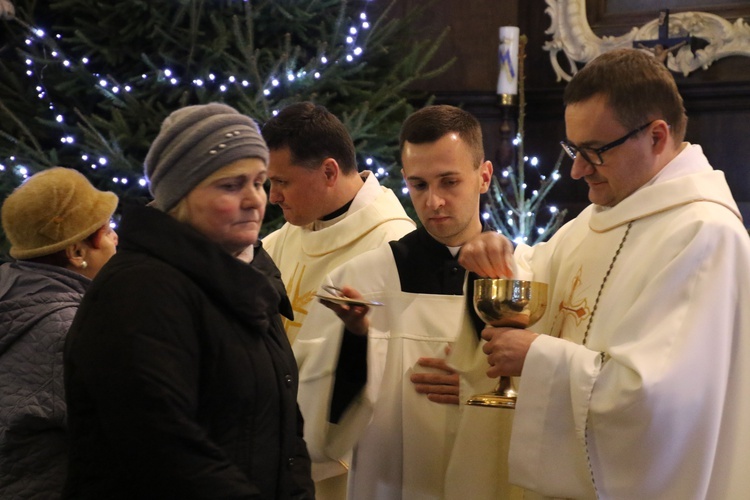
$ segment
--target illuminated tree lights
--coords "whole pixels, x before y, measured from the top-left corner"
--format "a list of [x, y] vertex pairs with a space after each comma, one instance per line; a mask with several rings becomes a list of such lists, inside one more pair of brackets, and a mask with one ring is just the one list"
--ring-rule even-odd
[[[25, 73], [33, 82], [38, 98], [48, 109], [50, 118], [60, 125], [60, 143], [71, 145], [76, 144], [76, 133], [69, 131], [65, 124], [77, 122], [74, 116], [65, 116], [56, 105], [50, 92], [46, 91], [44, 71], [52, 64], [58, 64], [71, 73], [83, 73], [84, 78], [91, 81], [92, 87], [103, 96], [114, 101], [120, 106], [127, 106], [128, 102], [117, 97], [122, 92], [152, 92], [154, 86], [174, 86], [190, 85], [196, 88], [210, 88], [222, 94], [233, 91], [243, 93], [254, 92], [250, 80], [258, 80], [248, 75], [223, 74], [219, 71], [196, 69], [198, 75], [182, 74], [168, 67], [156, 68], [148, 72], [118, 80], [109, 74], [91, 73], [86, 68], [90, 61], [90, 57], [82, 57], [78, 60], [68, 57], [60, 45], [64, 43], [62, 35], [49, 36], [45, 29], [30, 26], [20, 20], [15, 20], [27, 29], [29, 35], [24, 41], [28, 54], [23, 62], [27, 67]], [[332, 62], [324, 55], [315, 58], [295, 70], [286, 67], [271, 73], [265, 78], [260, 87], [263, 96], [270, 97], [274, 91], [294, 92], [293, 82], [303, 89], [311, 84], [306, 79], [320, 79], [329, 67], [340, 64], [353, 64], [363, 53], [363, 48], [356, 43], [359, 33], [371, 28], [365, 11], [359, 13], [357, 24], [350, 26], [340, 47], [333, 51], [337, 56]], [[108, 159], [106, 155], [94, 157], [84, 153], [79, 158], [92, 169], [107, 165]], [[5, 160], [12, 165], [11, 170], [21, 180], [30, 175], [28, 167], [15, 162], [14, 156]], [[272, 106], [281, 102], [268, 99], [271, 112], [274, 116], [279, 110]], [[113, 177], [111, 182], [127, 184], [128, 177]], [[138, 184], [142, 187], [146, 186], [145, 178], [140, 177]], [[288, 85], [280, 86], [285, 79]], [[5, 170], [6, 165], [0, 165], [0, 169]], [[15, 139], [6, 135], [7, 140]], [[369, 165], [374, 161], [369, 158]]]
[[[401, 177], [394, 164], [399, 126], [412, 110], [409, 98], [423, 98], [408, 89], [415, 80], [429, 78], [448, 67], [427, 68], [443, 36], [435, 40], [414, 38], [414, 20], [420, 15], [421, 7], [399, 18], [388, 16], [391, 6], [372, 1], [322, 0], [307, 2], [280, 0], [269, 2], [185, 0], [162, 0], [118, 2], [92, 2], [84, 0], [15, 1], [15, 15], [0, 23], [0, 200], [28, 175], [59, 164], [83, 171], [97, 187], [114, 191], [123, 198], [148, 197], [147, 184], [143, 177], [142, 160], [164, 117], [179, 106], [215, 101], [226, 102], [262, 123], [285, 105], [305, 99], [322, 104], [342, 119], [354, 138], [362, 164], [393, 187], [401, 188]], [[267, 221], [268, 230], [279, 222]]]
[[[501, 178], [493, 176], [482, 216], [489, 225], [516, 243], [525, 243], [531, 245], [549, 238], [563, 223], [566, 211], [561, 211], [554, 205], [545, 206], [545, 199], [551, 189], [560, 178], [559, 170], [564, 154], [562, 150], [549, 175], [544, 174], [539, 170], [540, 164], [538, 157], [527, 157], [524, 152], [525, 104], [525, 74], [524, 69], [526, 37], [521, 35], [519, 42], [518, 73], [518, 108], [517, 133], [512, 142], [516, 154], [514, 164], [506, 166], [501, 170]], [[527, 182], [527, 174], [533, 174], [532, 180], [536, 187], [531, 188]]]
[[[545, 206], [545, 197], [560, 177], [559, 168], [563, 156], [559, 157], [549, 176], [539, 173], [539, 161], [537, 157], [523, 156], [523, 160], [519, 165], [506, 167], [501, 171], [502, 181], [493, 176], [482, 216], [491, 226], [516, 243], [525, 243], [531, 245], [547, 239], [559, 228], [567, 211], [560, 210], [554, 205]], [[531, 190], [525, 180], [526, 169], [535, 171], [539, 187]], [[520, 133], [513, 143], [519, 147], [523, 139]]]

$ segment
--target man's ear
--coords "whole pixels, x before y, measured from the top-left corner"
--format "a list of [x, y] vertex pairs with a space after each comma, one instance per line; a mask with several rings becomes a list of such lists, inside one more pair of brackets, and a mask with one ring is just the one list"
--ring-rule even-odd
[[340, 175], [340, 168], [336, 160], [329, 157], [322, 162], [321, 167], [326, 179], [326, 183], [329, 187], [333, 187], [335, 185], [339, 175]]
[[492, 177], [493, 171], [493, 166], [491, 161], [485, 161], [479, 166], [480, 172], [481, 181], [480, 192], [485, 194], [489, 189]]
[[652, 149], [654, 154], [658, 155], [664, 152], [669, 145], [672, 139], [669, 126], [665, 120], [656, 120], [650, 130], [650, 135], [652, 142]]

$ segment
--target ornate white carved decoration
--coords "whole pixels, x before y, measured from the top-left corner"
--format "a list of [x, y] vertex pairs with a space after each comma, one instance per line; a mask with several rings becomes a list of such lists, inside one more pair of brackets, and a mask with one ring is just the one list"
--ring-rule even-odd
[[[616, 48], [633, 47], [633, 42], [640, 40], [654, 40], [658, 38], [658, 18], [639, 28], [635, 27], [625, 35], [614, 37], [598, 37], [589, 26], [586, 14], [585, 0], [545, 0], [548, 6], [546, 12], [551, 18], [551, 27], [545, 32], [552, 35], [552, 40], [545, 43], [543, 48], [550, 52], [550, 60], [559, 80], [570, 80], [578, 70], [578, 63], [585, 63], [602, 53]], [[676, 50], [661, 53], [660, 57], [666, 57], [667, 68], [686, 76], [699, 68], [706, 69], [715, 61], [721, 58], [734, 55], [743, 56], [750, 56], [750, 26], [740, 17], [733, 24], [717, 15], [701, 12], [670, 13], [669, 20], [669, 37], [689, 35], [703, 39], [708, 42], [707, 46], [693, 53], [688, 46], [683, 46]], [[558, 57], [561, 53], [566, 57], [569, 69], [563, 68]]]

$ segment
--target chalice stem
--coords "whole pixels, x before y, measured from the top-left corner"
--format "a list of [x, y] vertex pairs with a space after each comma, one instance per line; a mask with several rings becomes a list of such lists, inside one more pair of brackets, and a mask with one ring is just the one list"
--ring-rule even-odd
[[[474, 281], [474, 289], [473, 302], [475, 312], [486, 323], [494, 327], [500, 327], [527, 328], [537, 322], [542, 316], [546, 308], [548, 285], [541, 282], [524, 280], [480, 278]], [[500, 377], [494, 392], [473, 395], [466, 401], [466, 405], [514, 409], [516, 402], [516, 392], [512, 386], [511, 377]]]
[[513, 389], [512, 385], [512, 381], [511, 377], [501, 376], [495, 391], [499, 395], [509, 398], [516, 398], [517, 392]]

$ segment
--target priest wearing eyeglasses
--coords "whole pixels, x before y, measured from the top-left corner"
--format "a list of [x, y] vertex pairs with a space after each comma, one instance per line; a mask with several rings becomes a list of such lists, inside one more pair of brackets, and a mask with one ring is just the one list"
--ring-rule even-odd
[[[700, 146], [684, 142], [687, 119], [674, 78], [650, 53], [624, 48], [602, 54], [577, 73], [564, 91], [566, 138], [561, 145], [573, 160], [571, 177], [586, 182], [591, 205], [544, 244], [516, 247], [515, 264], [533, 274], [534, 280], [549, 283], [549, 308], [533, 330], [486, 328], [483, 332], [490, 376], [520, 376], [509, 454], [510, 481], [545, 497], [666, 500], [746, 498], [750, 487], [750, 296], [750, 240], [723, 173], [712, 168]], [[459, 261], [469, 270], [495, 278], [507, 264], [487, 249], [508, 247], [502, 236], [486, 235], [463, 247]]]

